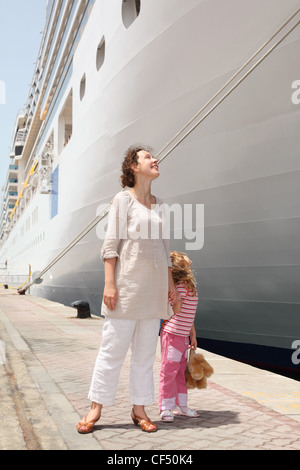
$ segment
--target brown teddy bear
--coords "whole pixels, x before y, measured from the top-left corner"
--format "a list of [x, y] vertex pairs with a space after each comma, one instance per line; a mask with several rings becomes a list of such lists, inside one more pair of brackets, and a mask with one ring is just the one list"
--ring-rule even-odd
[[188, 363], [186, 368], [185, 375], [187, 388], [191, 389], [195, 388], [202, 389], [207, 387], [207, 380], [214, 372], [213, 368], [210, 365], [204, 358], [203, 354], [197, 354], [194, 350], [190, 350], [190, 354]]

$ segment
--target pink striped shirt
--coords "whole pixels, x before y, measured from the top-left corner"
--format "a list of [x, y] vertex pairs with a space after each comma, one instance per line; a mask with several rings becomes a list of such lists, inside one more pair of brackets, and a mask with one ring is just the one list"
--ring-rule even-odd
[[194, 321], [198, 303], [198, 294], [195, 295], [192, 291], [188, 291], [188, 289], [182, 284], [178, 284], [176, 287], [180, 294], [183, 300], [181, 309], [180, 313], [174, 315], [168, 320], [164, 322], [161, 329], [173, 334], [181, 336], [189, 336]]

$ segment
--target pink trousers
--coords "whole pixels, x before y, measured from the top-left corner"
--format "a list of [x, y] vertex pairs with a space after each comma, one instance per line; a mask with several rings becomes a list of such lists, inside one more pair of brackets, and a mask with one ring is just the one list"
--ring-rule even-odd
[[161, 343], [161, 367], [159, 385], [159, 406], [160, 410], [170, 410], [174, 409], [176, 405], [181, 406], [187, 406], [187, 390], [185, 378], [185, 371], [187, 363], [189, 344], [189, 337], [183, 337], [166, 332], [162, 330], [160, 335]]

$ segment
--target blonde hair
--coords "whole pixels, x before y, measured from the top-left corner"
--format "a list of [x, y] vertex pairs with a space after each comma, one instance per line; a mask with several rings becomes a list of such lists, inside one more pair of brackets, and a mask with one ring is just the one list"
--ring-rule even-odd
[[185, 285], [189, 291], [191, 291], [196, 295], [196, 281], [192, 270], [185, 258], [188, 256], [184, 253], [180, 253], [175, 251], [171, 251], [170, 255], [172, 263], [172, 267], [171, 269], [174, 282], [175, 285], [181, 283]]

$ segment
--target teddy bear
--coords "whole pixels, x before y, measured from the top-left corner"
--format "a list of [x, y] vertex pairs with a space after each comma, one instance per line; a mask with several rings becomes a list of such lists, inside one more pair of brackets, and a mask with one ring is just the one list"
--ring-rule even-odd
[[190, 355], [188, 363], [186, 368], [185, 375], [187, 388], [191, 389], [195, 388], [202, 389], [207, 387], [207, 380], [214, 372], [213, 368], [210, 365], [204, 358], [203, 354], [197, 353], [194, 350], [190, 350]]

